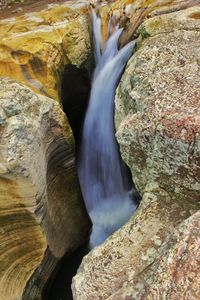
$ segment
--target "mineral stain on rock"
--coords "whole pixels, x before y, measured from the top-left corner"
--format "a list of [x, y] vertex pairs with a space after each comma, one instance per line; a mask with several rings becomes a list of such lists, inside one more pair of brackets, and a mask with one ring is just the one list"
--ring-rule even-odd
[[[40, 299], [43, 289], [52, 273], [63, 256], [79, 246], [86, 240], [89, 233], [90, 223], [83, 205], [77, 179], [74, 161], [72, 133], [64, 114], [58, 103], [49, 98], [36, 94], [26, 87], [10, 79], [0, 78], [1, 89], [0, 98], [1, 116], [4, 121], [1, 127], [0, 143], [0, 222], [1, 226], [0, 243], [0, 258], [1, 262], [0, 273], [0, 298], [4, 300], [21, 298], [28, 299]], [[75, 212], [76, 216], [71, 212]]]
[[[199, 13], [199, 6], [147, 19], [138, 30], [147, 31], [149, 36], [144, 39], [141, 34], [138, 38], [137, 51], [129, 61], [116, 93], [116, 116], [117, 136], [122, 156], [130, 168], [137, 187], [142, 195], [142, 201], [134, 217], [121, 229], [112, 236], [102, 245], [85, 257], [73, 281], [73, 297], [78, 300], [99, 299], [119, 300], [126, 299], [157, 299], [164, 295], [174, 300], [176, 296], [183, 299], [198, 299], [200, 295], [198, 271], [199, 261], [199, 249], [197, 245], [199, 214], [199, 189], [200, 175], [199, 156], [200, 152], [199, 143], [199, 102], [200, 96], [199, 75], [199, 32], [200, 24], [198, 18], [189, 18], [194, 13]], [[194, 261], [190, 263], [190, 259], [187, 255], [187, 268], [183, 260], [179, 265], [176, 255], [182, 259], [187, 252], [188, 247], [195, 250]], [[191, 246], [187, 246], [187, 239], [179, 233], [184, 228], [186, 234], [193, 235], [193, 230], [189, 230], [194, 224], [195, 239], [191, 238]], [[173, 270], [169, 267], [166, 257], [174, 263]], [[184, 288], [184, 281], [188, 281], [188, 286]], [[177, 254], [173, 248], [179, 248]], [[170, 256], [173, 251], [174, 255]]]
[[[133, 178], [143, 198], [135, 216], [101, 246], [95, 249], [85, 257], [73, 281], [73, 298], [81, 300], [107, 299], [111, 300], [144, 299], [174, 299], [195, 300], [200, 298], [199, 257], [200, 146], [199, 137], [199, 102], [200, 96], [199, 75], [199, 39], [200, 17], [199, 0], [145, 1], [136, 0], [94, 1], [92, 6], [98, 5], [98, 12], [102, 19], [103, 43], [107, 38], [108, 19], [112, 16], [120, 21], [126, 29], [120, 39], [121, 46], [134, 37], [138, 38], [136, 55], [130, 59], [117, 91], [115, 108], [117, 136], [122, 156], [131, 169]], [[13, 79], [0, 79], [0, 294], [1, 300], [32, 299], [41, 299], [47, 283], [63, 255], [69, 255], [88, 239], [90, 223], [84, 207], [78, 184], [75, 167], [74, 142], [71, 129], [59, 105], [54, 100], [60, 101], [62, 77], [66, 66], [76, 69], [86, 67], [91, 55], [90, 19], [87, 1], [58, 2], [48, 6], [52, 1], [28, 1], [20, 7], [15, 5], [0, 12], [0, 76]], [[53, 285], [52, 300], [68, 297], [64, 290], [66, 277], [69, 285], [66, 289], [71, 294], [66, 271], [70, 265], [67, 261]], [[81, 121], [75, 107], [73, 112], [68, 108], [71, 117], [70, 121], [75, 137], [79, 135]], [[85, 98], [89, 87], [81, 84], [80, 88]], [[71, 271], [75, 273], [75, 263], [71, 260]], [[55, 291], [58, 286], [62, 291]], [[25, 5], [32, 2], [31, 7]], [[64, 172], [67, 178], [62, 178]]]

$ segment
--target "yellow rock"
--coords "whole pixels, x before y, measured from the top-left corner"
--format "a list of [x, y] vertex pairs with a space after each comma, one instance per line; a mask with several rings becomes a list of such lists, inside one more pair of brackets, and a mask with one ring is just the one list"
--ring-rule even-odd
[[108, 25], [109, 16], [113, 16], [116, 21], [120, 23], [121, 26], [125, 28], [125, 30], [122, 35], [120, 39], [120, 44], [123, 45], [132, 39], [135, 35], [137, 36], [136, 30], [139, 26], [145, 19], [153, 16], [171, 12], [176, 11], [190, 7], [200, 4], [198, 0], [182, 0], [184, 1], [176, 0], [118, 0], [106, 5], [99, 7], [99, 13], [103, 20], [102, 28], [104, 39], [107, 39], [108, 29], [107, 31]]
[[0, 296], [2, 300], [11, 300], [20, 299], [28, 279], [41, 263], [45, 251], [47, 246], [47, 242], [42, 232], [40, 227], [33, 214], [36, 190], [29, 180], [20, 176], [17, 178], [9, 175], [5, 175], [0, 174], [0, 262]]
[[72, 133], [65, 116], [57, 102], [45, 96], [39, 95], [13, 80], [0, 78], [0, 300], [32, 299], [41, 299], [42, 290], [61, 258], [81, 245], [88, 236], [90, 224], [81, 196], [77, 178], [74, 157]]
[[[88, 1], [71, 1], [60, 5], [55, 4], [47, 6], [47, 9], [37, 12], [27, 13], [19, 17], [6, 19], [0, 21], [0, 76], [8, 76], [25, 84], [35, 91], [58, 100], [60, 93], [60, 84], [65, 64], [71, 63], [79, 66], [87, 60], [91, 51], [88, 6]], [[108, 34], [108, 21], [111, 15], [126, 29], [120, 38], [120, 43], [123, 44], [132, 39], [138, 27], [145, 18], [158, 14], [177, 10], [194, 5], [199, 0], [189, 0], [185, 1], [175, 0], [120, 0], [105, 4], [106, 0], [99, 8], [99, 13], [102, 18], [102, 30], [105, 41]], [[94, 1], [97, 8], [98, 6], [98, 1]]]
[[63, 72], [65, 64], [70, 63], [80, 66], [84, 62], [85, 62], [90, 54], [90, 38], [88, 24], [88, 10], [86, 4], [79, 2], [71, 2], [60, 5], [51, 5], [45, 10], [38, 12], [28, 13], [19, 17], [6, 19], [0, 21], [0, 76], [8, 76], [21, 82], [26, 84], [35, 91], [51, 97], [54, 99], [59, 99], [59, 93], [61, 76]]

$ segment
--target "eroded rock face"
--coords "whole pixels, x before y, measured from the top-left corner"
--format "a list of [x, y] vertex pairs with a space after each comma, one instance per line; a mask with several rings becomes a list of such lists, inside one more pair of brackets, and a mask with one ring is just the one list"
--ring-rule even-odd
[[81, 197], [78, 185], [75, 167], [72, 134], [63, 112], [58, 104], [49, 98], [34, 93], [26, 87], [12, 80], [0, 78], [0, 222], [1, 226], [0, 237], [0, 296], [1, 300], [26, 299], [41, 299], [41, 291], [59, 260], [67, 253], [71, 252], [84, 242], [87, 237], [90, 225]]
[[[110, 299], [115, 299], [115, 294], [123, 287], [129, 287], [138, 275], [146, 271], [151, 264], [160, 256], [158, 251], [164, 240], [173, 230], [176, 225], [189, 216], [196, 209], [191, 205], [181, 205], [178, 203], [173, 203], [166, 193], [158, 191], [159, 198], [153, 193], [149, 193], [145, 195], [139, 208], [134, 217], [128, 223], [115, 233], [101, 246], [96, 248], [88, 255], [84, 258], [76, 276], [73, 278], [73, 293], [74, 299], [82, 300], [103, 299], [108, 299], [114, 297]], [[121, 298], [118, 299], [127, 299]]]
[[[100, 6], [99, 11], [102, 18], [102, 28], [104, 37], [106, 40], [108, 32], [107, 27], [111, 16], [115, 22], [119, 22], [121, 26], [125, 29], [120, 38], [120, 44], [123, 45], [134, 38], [138, 36], [137, 29], [142, 22], [146, 19], [156, 15], [160, 15], [171, 12], [180, 10], [194, 6], [199, 4], [199, 0], [145, 0], [118, 0], [114, 1], [106, 1], [110, 4]], [[96, 5], [97, 7], [97, 3], [106, 2], [104, 1], [97, 1]]]
[[118, 127], [117, 137], [121, 147], [122, 156], [131, 168], [137, 186], [142, 194], [151, 189], [151, 185], [157, 184], [161, 188], [168, 192], [174, 201], [188, 201], [196, 203], [200, 200], [199, 196], [200, 188], [200, 167], [199, 163], [200, 149], [200, 123], [199, 114], [200, 94], [199, 73], [200, 19], [192, 17], [200, 12], [200, 8], [196, 7], [181, 12], [153, 18], [145, 22], [141, 28], [142, 33], [146, 32], [148, 38], [140, 40], [136, 54], [131, 59], [117, 91], [116, 104], [116, 116]]
[[146, 299], [150, 300], [155, 299], [190, 299], [194, 300], [199, 299], [200, 293], [200, 285], [199, 287], [200, 278], [199, 269], [200, 263], [199, 248], [200, 250], [199, 239], [200, 217], [200, 212], [197, 212], [174, 229], [173, 233], [169, 235], [159, 250], [160, 259], [153, 263], [145, 273], [146, 274], [138, 275], [131, 283], [128, 287], [124, 287], [107, 299], [112, 300], [123, 300]]
[[61, 5], [56, 4], [50, 5], [45, 9], [38, 12], [27, 13], [19, 17], [14, 17], [0, 21], [0, 76], [8, 76], [25, 84], [35, 91], [58, 100], [60, 94], [61, 76], [64, 70], [64, 66], [69, 63], [79, 66], [87, 60], [90, 55], [90, 40], [87, 1], [76, 1], [74, 2], [67, 2]]
[[177, 294], [179, 299], [198, 299], [200, 295], [199, 289], [200, 281], [198, 273], [199, 257], [200, 252], [198, 244], [199, 234], [199, 212], [195, 214], [199, 209], [200, 170], [199, 159], [200, 155], [199, 120], [200, 91], [199, 78], [200, 19], [198, 18], [200, 11], [200, 7], [193, 7], [182, 11], [155, 17], [144, 22], [140, 28], [140, 34], [136, 52], [129, 62], [117, 91], [116, 100], [116, 117], [117, 137], [123, 159], [129, 165], [136, 185], [142, 196], [142, 201], [136, 213], [126, 225], [114, 234], [102, 245], [94, 249], [83, 261], [73, 281], [73, 289], [74, 299], [85, 300], [109, 299], [110, 300], [157, 299], [165, 294], [166, 299], [176, 299], [175, 290], [177, 284]]

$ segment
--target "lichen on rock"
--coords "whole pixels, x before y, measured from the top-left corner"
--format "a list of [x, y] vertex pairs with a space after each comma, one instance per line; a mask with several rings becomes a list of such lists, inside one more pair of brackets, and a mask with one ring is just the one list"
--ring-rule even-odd
[[189, 17], [200, 8], [191, 8], [180, 12], [161, 16], [150, 19], [143, 24], [150, 37], [138, 42], [137, 52], [130, 60], [117, 92], [116, 103], [116, 117], [118, 125], [117, 137], [120, 144], [123, 157], [130, 166], [135, 177], [136, 184], [141, 193], [147, 190], [147, 185], [154, 182], [171, 194], [172, 199], [199, 202], [199, 162], [199, 109], [200, 87], [198, 79], [199, 75], [199, 35], [200, 21]]
[[[199, 261], [199, 248], [198, 244], [199, 234], [199, 200], [200, 176], [199, 103], [200, 99], [199, 70], [200, 26], [199, 19], [195, 17], [200, 11], [199, 5], [177, 12], [156, 16], [146, 20], [138, 30], [139, 35], [136, 51], [128, 63], [116, 93], [116, 135], [124, 161], [130, 167], [135, 184], [142, 196], [141, 204], [135, 214], [128, 223], [115, 233], [103, 244], [92, 251], [89, 255], [85, 257], [73, 281], [73, 291], [74, 299], [82, 300], [107, 299], [111, 300], [156, 299], [175, 299], [178, 294], [178, 299], [196, 299], [200, 298], [198, 269]], [[193, 256], [190, 264], [190, 254]]]

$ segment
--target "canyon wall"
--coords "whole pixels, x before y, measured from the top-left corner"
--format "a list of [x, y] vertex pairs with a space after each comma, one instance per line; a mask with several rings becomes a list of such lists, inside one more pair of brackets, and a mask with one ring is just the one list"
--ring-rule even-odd
[[90, 46], [89, 21], [87, 5], [80, 2], [61, 5], [51, 5], [38, 12], [31, 12], [21, 16], [0, 20], [0, 187], [0, 296], [1, 300], [32, 299], [42, 299], [42, 291], [59, 262], [65, 255], [70, 254], [88, 239], [91, 225], [83, 203], [76, 172], [74, 138], [66, 117], [57, 101], [60, 101], [61, 83], [64, 69], [67, 64], [73, 64], [78, 67], [87, 61], [91, 53]]
[[[159, 299], [160, 295], [166, 295], [166, 298], [175, 299], [175, 295], [182, 299], [198, 299], [200, 294], [197, 267], [199, 263], [198, 247], [200, 171], [199, 112], [200, 89], [199, 82], [199, 49], [200, 15], [199, 0], [150, 0], [120, 0], [116, 1], [91, 1], [93, 6], [98, 6], [103, 24], [102, 28], [104, 40], [107, 36], [108, 19], [112, 16], [126, 28], [120, 40], [121, 46], [133, 38], [138, 38], [136, 52], [128, 64], [116, 93], [116, 118], [117, 138], [123, 158], [131, 170], [134, 182], [142, 196], [142, 201], [136, 213], [127, 224], [113, 235], [101, 246], [93, 250], [83, 261], [73, 283], [74, 299], [82, 300], [109, 299]], [[88, 6], [88, 1], [69, 1], [61, 5], [52, 4], [37, 12], [31, 12], [0, 21], [0, 206], [0, 296], [1, 300], [32, 299], [41, 299], [42, 291], [58, 262], [65, 254], [69, 254], [89, 237], [90, 223], [84, 206], [77, 179], [74, 154], [74, 139], [67, 120], [59, 104], [60, 100], [62, 78], [66, 65], [73, 65], [78, 68], [87, 67], [91, 60], [90, 20]]]

